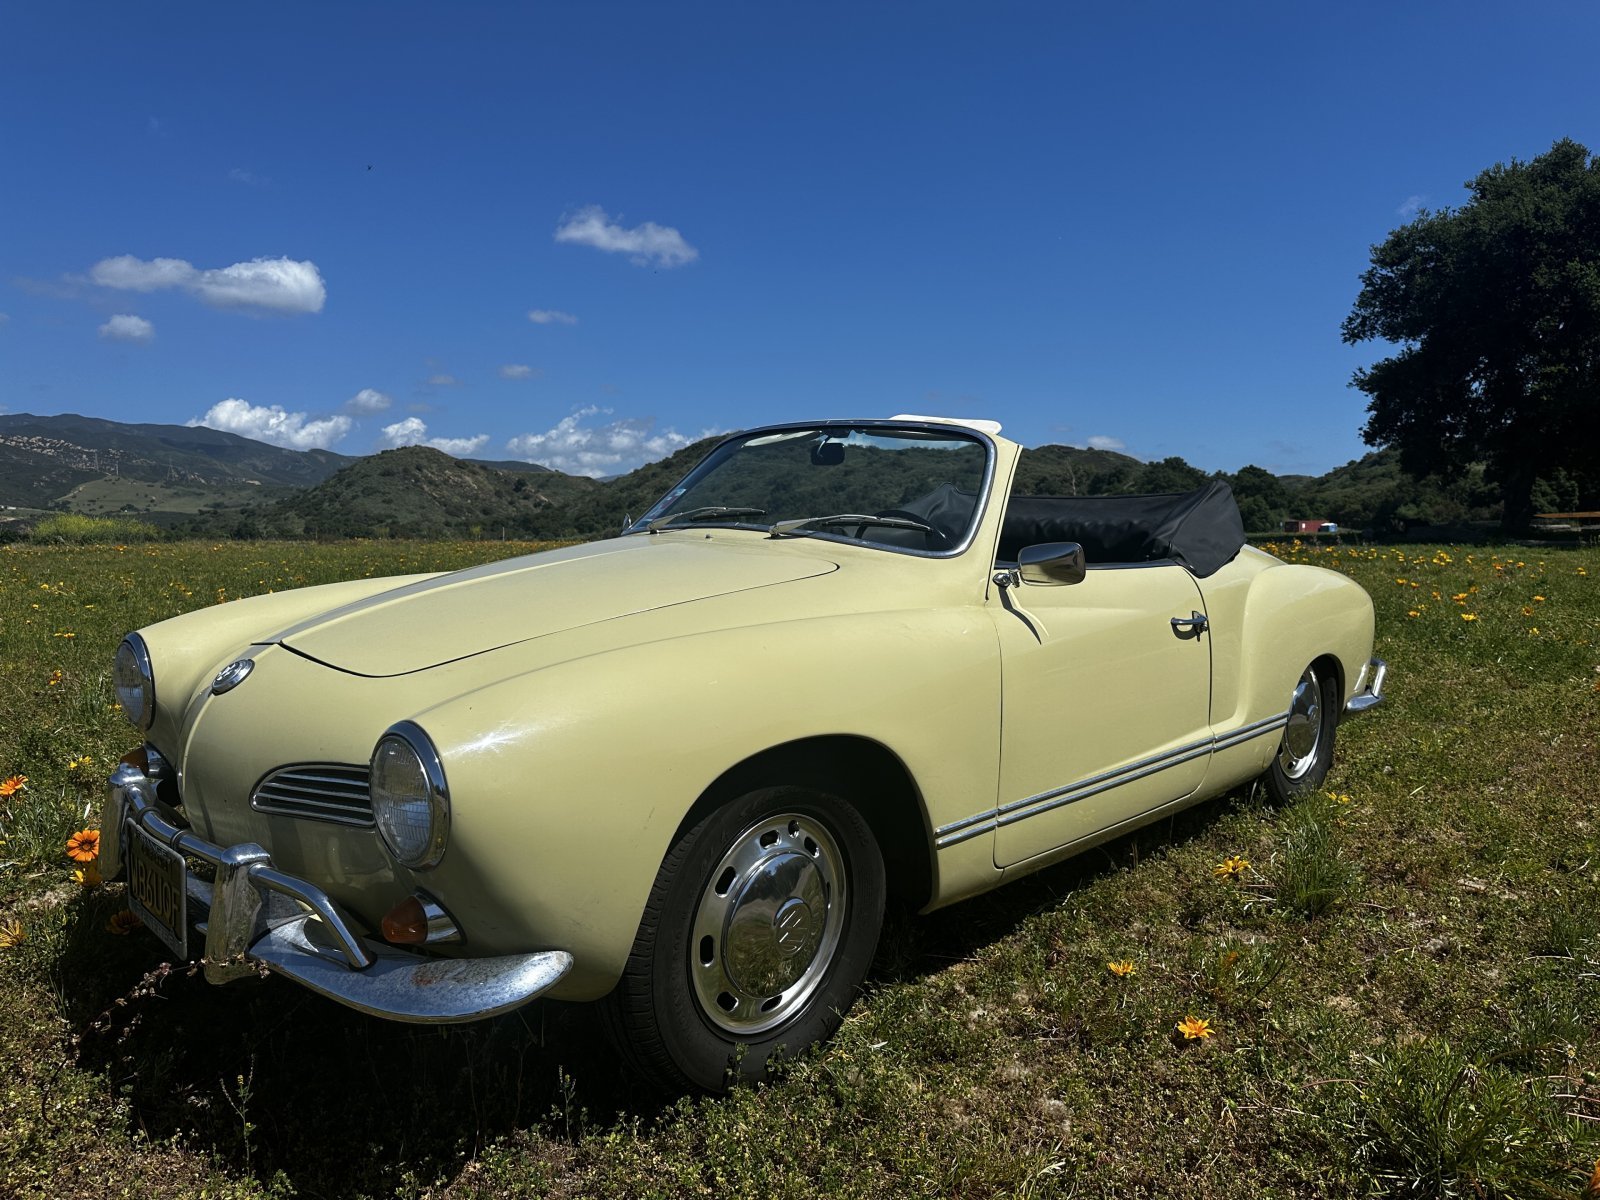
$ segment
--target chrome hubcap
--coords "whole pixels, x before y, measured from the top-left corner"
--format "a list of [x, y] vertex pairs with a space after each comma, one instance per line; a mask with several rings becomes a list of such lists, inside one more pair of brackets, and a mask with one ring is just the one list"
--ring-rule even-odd
[[1309, 772], [1316, 761], [1322, 733], [1322, 699], [1320, 681], [1315, 670], [1308, 666], [1294, 692], [1278, 758], [1279, 765], [1285, 776], [1292, 780], [1301, 778]]
[[813, 817], [790, 813], [772, 816], [747, 828], [735, 839], [711, 873], [696, 909], [688, 957], [695, 995], [705, 1016], [725, 1031], [743, 1036], [759, 1033], [788, 1021], [816, 990], [836, 952], [843, 927], [845, 892], [841, 855], [829, 830]]

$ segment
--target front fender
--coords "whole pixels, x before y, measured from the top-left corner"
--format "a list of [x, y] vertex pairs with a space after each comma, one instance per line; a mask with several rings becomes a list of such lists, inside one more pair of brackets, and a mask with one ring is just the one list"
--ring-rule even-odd
[[[815, 736], [846, 733], [879, 742], [904, 761], [918, 784], [927, 827], [993, 802], [998, 754], [999, 678], [993, 627], [977, 608], [803, 619], [708, 632], [591, 654], [481, 687], [414, 715], [444, 757], [453, 805], [451, 844], [430, 885], [470, 932], [497, 946], [555, 945], [573, 952], [576, 965], [555, 993], [574, 1000], [604, 995], [621, 973], [654, 879], [682, 821], [709, 786], [732, 767], [768, 748]], [[980, 842], [975, 849], [992, 875], [990, 849]]]

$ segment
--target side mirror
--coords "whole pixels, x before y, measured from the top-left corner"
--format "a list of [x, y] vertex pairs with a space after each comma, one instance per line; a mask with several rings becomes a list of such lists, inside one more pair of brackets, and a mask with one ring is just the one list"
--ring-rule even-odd
[[1032, 545], [1021, 549], [1018, 556], [1018, 571], [1023, 582], [1046, 585], [1076, 584], [1084, 580], [1086, 568], [1085, 555], [1080, 544], [1072, 542], [1058, 542]]

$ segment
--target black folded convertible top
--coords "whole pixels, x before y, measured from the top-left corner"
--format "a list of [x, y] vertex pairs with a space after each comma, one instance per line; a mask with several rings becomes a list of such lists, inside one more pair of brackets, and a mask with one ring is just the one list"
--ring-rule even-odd
[[1217, 479], [1192, 492], [1174, 494], [1076, 497], [1012, 496], [1000, 536], [998, 559], [1014, 562], [1021, 547], [1048, 542], [1076, 542], [1083, 546], [1088, 564], [1125, 564], [1169, 560], [1184, 566], [1200, 579], [1213, 574], [1235, 557], [1245, 541], [1241, 517], [1229, 485]]

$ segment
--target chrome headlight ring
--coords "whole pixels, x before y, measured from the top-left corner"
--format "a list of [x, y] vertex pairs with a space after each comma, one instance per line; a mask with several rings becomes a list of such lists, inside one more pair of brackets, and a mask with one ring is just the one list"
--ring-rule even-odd
[[138, 633], [130, 633], [123, 640], [116, 653], [113, 669], [113, 685], [118, 704], [126, 717], [136, 728], [146, 732], [150, 729], [155, 711], [155, 688], [151, 661], [147, 646]]
[[386, 848], [399, 864], [414, 869], [427, 869], [437, 865], [444, 855], [449, 836], [451, 808], [442, 761], [429, 736], [415, 722], [403, 721], [391, 726], [376, 744], [369, 766], [369, 787], [375, 823]]

